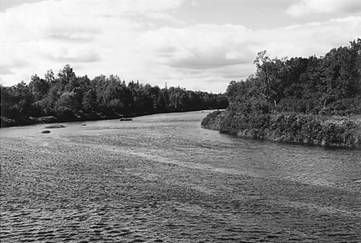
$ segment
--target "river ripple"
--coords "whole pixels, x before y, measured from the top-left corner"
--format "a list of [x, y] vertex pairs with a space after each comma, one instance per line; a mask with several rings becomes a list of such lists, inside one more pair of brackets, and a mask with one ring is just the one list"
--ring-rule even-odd
[[1, 129], [1, 189], [0, 210], [1, 214], [0, 237], [1, 242], [57, 242], [61, 241], [106, 242], [358, 242], [361, 238], [361, 152], [348, 150], [328, 150], [323, 148], [277, 144], [236, 138], [213, 131], [200, 128], [200, 120], [207, 114], [203, 112], [188, 112], [137, 117], [131, 122], [120, 122], [116, 120], [89, 122], [84, 127], [79, 123], [67, 123], [65, 128], [51, 130], [51, 134], [40, 134], [45, 125]]

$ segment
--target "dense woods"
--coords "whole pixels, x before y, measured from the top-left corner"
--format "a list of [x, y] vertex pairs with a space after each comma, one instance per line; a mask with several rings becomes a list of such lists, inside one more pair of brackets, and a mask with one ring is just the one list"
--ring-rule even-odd
[[229, 106], [224, 113], [213, 113], [203, 120], [202, 126], [216, 129], [228, 133], [236, 134], [240, 136], [278, 141], [310, 144], [340, 146], [361, 146], [361, 135], [359, 131], [360, 121], [355, 118], [357, 114], [361, 114], [361, 39], [351, 42], [349, 46], [334, 48], [321, 58], [313, 56], [308, 58], [299, 57], [289, 58], [276, 58], [272, 59], [267, 56], [265, 51], [258, 54], [255, 62], [257, 69], [256, 73], [250, 76], [247, 80], [238, 82], [232, 81], [227, 90], [227, 96], [229, 100]]
[[98, 76], [91, 80], [86, 76], [77, 76], [71, 67], [67, 64], [56, 76], [52, 71], [48, 71], [43, 78], [36, 75], [32, 76], [31, 81], [27, 84], [23, 82], [11, 87], [5, 87], [1, 86], [1, 126], [21, 125], [39, 122], [88, 120], [114, 118], [122, 116], [132, 116], [165, 112], [188, 111], [207, 109], [213, 109], [226, 108], [228, 104], [227, 98], [221, 94], [213, 94], [204, 92], [187, 90], [177, 87], [165, 88], [161, 88], [147, 84], [145, 85], [132, 81], [127, 84], [116, 76], [112, 75], [108, 77], [102, 76]]
[[249, 77], [246, 81], [236, 82], [231, 82], [227, 90], [227, 95], [230, 102], [230, 110], [237, 112], [255, 113], [269, 113], [274, 111], [281, 112], [295, 112], [330, 115], [342, 115], [356, 113], [361, 113], [361, 39], [351, 42], [350, 46], [333, 49], [324, 56], [319, 58], [314, 56], [307, 58], [297, 57], [288, 59], [270, 58], [266, 56], [266, 52], [259, 53], [255, 63], [257, 67], [256, 74]]

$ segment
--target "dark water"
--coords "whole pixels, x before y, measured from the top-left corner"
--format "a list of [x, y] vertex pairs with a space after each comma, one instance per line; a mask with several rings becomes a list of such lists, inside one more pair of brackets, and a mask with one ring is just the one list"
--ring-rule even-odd
[[85, 127], [78, 123], [68, 123], [66, 128], [52, 129], [50, 134], [40, 134], [45, 125], [1, 129], [1, 219], [0, 232], [1, 242], [57, 242], [61, 241], [108, 242], [361, 242], [361, 151], [339, 150], [327, 150], [322, 148], [286, 145], [239, 139], [213, 131], [200, 128], [200, 120], [207, 113], [191, 112], [155, 115], [136, 118], [131, 122], [110, 121], [88, 122]]

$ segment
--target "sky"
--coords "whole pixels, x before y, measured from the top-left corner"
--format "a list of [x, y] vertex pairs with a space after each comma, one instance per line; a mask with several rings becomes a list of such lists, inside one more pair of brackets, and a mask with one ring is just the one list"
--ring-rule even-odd
[[21, 81], [29, 82], [31, 76], [35, 74], [42, 76], [51, 68], [56, 73], [68, 63], [72, 66], [77, 75], [87, 75], [91, 78], [101, 74], [107, 75], [114, 74], [127, 81], [135, 80], [164, 87], [165, 83], [169, 86], [179, 86], [189, 89], [224, 93], [230, 80], [243, 80], [255, 71], [254, 60], [258, 52], [266, 50], [270, 57], [282, 57], [323, 55], [332, 48], [344, 45], [357, 38], [361, 38], [361, 0], [355, 0], [0, 0], [0, 83], [6, 86], [13, 85]]

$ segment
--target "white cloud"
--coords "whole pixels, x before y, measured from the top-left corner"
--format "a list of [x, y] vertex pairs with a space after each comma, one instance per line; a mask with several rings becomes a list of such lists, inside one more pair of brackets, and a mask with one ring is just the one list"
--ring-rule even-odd
[[[145, 48], [149, 48], [153, 51], [153, 55], [160, 58], [163, 63], [170, 66], [178, 68], [199, 69], [206, 69], [245, 63], [249, 63], [249, 58], [255, 54], [248, 50], [249, 40], [248, 38], [252, 31], [242, 26], [222, 25], [196, 25], [179, 28], [172, 28], [166, 27], [147, 32], [141, 37], [146, 44]], [[239, 49], [243, 45], [243, 50]]]
[[224, 91], [230, 80], [245, 78], [254, 71], [253, 61], [257, 52], [267, 49], [272, 56], [298, 56], [321, 55], [334, 47], [347, 44], [351, 40], [361, 36], [361, 17], [350, 17], [281, 28], [254, 30], [241, 25], [187, 24], [175, 18], [173, 13], [182, 6], [182, 1], [166, 0], [121, 0], [48, 0], [9, 8], [0, 14], [0, 82], [6, 85], [13, 84], [22, 80], [28, 81], [33, 73], [41, 75], [49, 69], [56, 71], [66, 64], [71, 64], [79, 75], [87, 74], [91, 77], [101, 74], [118, 74], [121, 79], [148, 82], [162, 86], [166, 83], [193, 89]]
[[162, 28], [146, 32], [141, 38], [145, 40], [146, 46], [143, 48], [149, 48], [152, 57], [158, 57], [158, 61], [163, 65], [172, 68], [174, 77], [178, 72], [184, 74], [192, 74], [189, 76], [182, 76], [193, 79], [200, 73], [205, 74], [211, 77], [217, 78], [219, 82], [227, 82], [232, 79], [244, 77], [248, 76], [254, 69], [253, 61], [260, 50], [268, 50], [270, 55], [279, 57], [290, 56], [300, 56], [323, 55], [332, 48], [342, 45], [347, 45], [349, 41], [353, 40], [361, 36], [361, 17], [347, 17], [349, 18], [335, 19], [323, 22], [318, 22], [273, 29], [261, 30], [255, 30], [249, 29], [243, 26], [229, 25], [197, 25], [180, 28]]
[[[80, 72], [94, 74], [117, 72], [128, 72], [135, 69], [140, 64], [135, 59], [141, 56], [136, 44], [138, 33], [147, 28], [154, 22], [170, 21], [167, 11], [171, 11], [181, 4], [181, 0], [158, 0], [151, 3], [147, 0], [62, 0], [49, 0], [28, 4], [24, 4], [10, 8], [0, 14], [0, 65], [4, 66], [0, 81], [5, 84], [11, 84], [21, 80], [28, 80], [32, 73], [43, 73], [49, 68], [57, 70], [67, 63], [81, 67]], [[18, 66], [14, 60], [30, 60], [27, 66]], [[86, 63], [90, 66], [89, 62], [94, 62], [94, 66], [89, 71], [87, 66], [80, 63]], [[104, 62], [99, 62], [104, 55]]]
[[44, 0], [0, 0], [0, 11], [2, 11], [8, 8], [9, 8], [26, 3], [30, 3], [35, 2], [42, 1]]
[[49, 59], [55, 61], [73, 63], [82, 63], [95, 62], [101, 60], [100, 55], [96, 52], [92, 50], [86, 50], [88, 49], [82, 50], [76, 50], [75, 52], [71, 52], [70, 53], [68, 49], [62, 49], [64, 50], [60, 50], [58, 53], [51, 55], [44, 55]]
[[0, 76], [1, 74], [5, 75], [9, 74], [13, 74], [13, 73], [9, 67], [5, 66], [0, 66]]
[[302, 16], [314, 14], [324, 14], [347, 13], [354, 13], [361, 12], [361, 0], [298, 0], [298, 2], [290, 6], [287, 10], [287, 12], [289, 15], [297, 17]]

